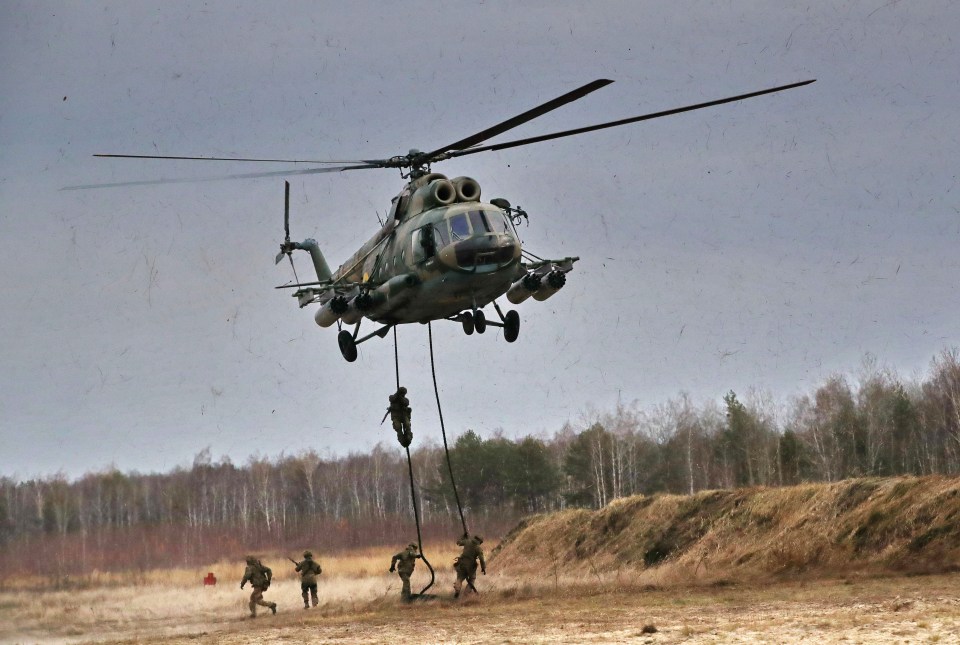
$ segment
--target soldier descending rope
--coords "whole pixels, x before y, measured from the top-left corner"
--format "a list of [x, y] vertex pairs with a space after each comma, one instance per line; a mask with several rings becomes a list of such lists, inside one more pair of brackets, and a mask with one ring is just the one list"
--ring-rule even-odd
[[389, 400], [390, 404], [384, 417], [384, 421], [388, 415], [391, 417], [393, 427], [397, 434], [398, 441], [404, 448], [409, 447], [413, 437], [411, 427], [411, 409], [406, 395], [407, 391], [405, 387], [399, 386], [395, 394], [389, 395]]

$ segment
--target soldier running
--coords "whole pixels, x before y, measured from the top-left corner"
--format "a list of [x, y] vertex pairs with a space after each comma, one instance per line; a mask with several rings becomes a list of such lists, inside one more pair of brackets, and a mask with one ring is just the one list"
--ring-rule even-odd
[[239, 587], [243, 589], [246, 583], [250, 582], [253, 589], [249, 603], [251, 618], [256, 618], [256, 606], [258, 605], [270, 608], [274, 615], [277, 611], [277, 607], [276, 603], [263, 601], [263, 594], [269, 587], [272, 580], [272, 570], [261, 563], [259, 560], [252, 556], [247, 556], [246, 561], [247, 564], [244, 575]]
[[304, 604], [304, 609], [309, 609], [311, 599], [313, 607], [318, 606], [317, 580], [317, 576], [322, 573], [322, 569], [319, 564], [313, 558], [313, 553], [307, 550], [303, 554], [304, 560], [299, 563], [290, 559], [296, 565], [295, 570], [300, 574], [301, 582], [302, 597]]
[[416, 560], [422, 557], [418, 552], [418, 546], [412, 543], [407, 546], [405, 550], [393, 556], [389, 572], [393, 573], [396, 570], [402, 581], [401, 599], [405, 601], [411, 601], [411, 594], [410, 579], [416, 564]]
[[484, 540], [478, 535], [471, 536], [465, 532], [462, 537], [457, 540], [457, 545], [462, 547], [462, 552], [454, 561], [454, 567], [457, 573], [457, 578], [454, 584], [454, 598], [458, 598], [464, 581], [473, 593], [478, 593], [475, 584], [478, 559], [482, 574], [486, 575], [483, 551], [480, 545]]
[[411, 409], [409, 405], [409, 401], [406, 396], [407, 391], [405, 387], [400, 386], [395, 394], [389, 396], [389, 400], [390, 404], [387, 410], [387, 414], [391, 417], [393, 427], [397, 434], [397, 438], [399, 442], [403, 447], [407, 447], [411, 444], [413, 436], [411, 426]]

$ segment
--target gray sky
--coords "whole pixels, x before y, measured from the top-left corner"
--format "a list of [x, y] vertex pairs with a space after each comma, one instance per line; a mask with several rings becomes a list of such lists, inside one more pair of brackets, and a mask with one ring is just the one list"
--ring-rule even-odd
[[[393, 385], [393, 346], [388, 340], [364, 344], [354, 365], [341, 360], [333, 329], [321, 330], [287, 293], [272, 288], [291, 279], [289, 265], [272, 265], [282, 234], [283, 180], [266, 179], [60, 192], [66, 185], [279, 169], [254, 165], [94, 159], [94, 152], [340, 159], [383, 157], [447, 144], [600, 77], [616, 83], [494, 140], [506, 140], [602, 122], [812, 78], [818, 83], [789, 92], [621, 128], [437, 164], [436, 171], [477, 178], [487, 198], [501, 195], [530, 211], [524, 246], [542, 256], [581, 256], [564, 290], [545, 303], [523, 303], [520, 340], [510, 346], [497, 331], [466, 337], [455, 323], [433, 325], [444, 417], [450, 432], [551, 433], [589, 408], [610, 409], [620, 400], [649, 407], [685, 391], [700, 402], [757, 386], [781, 400], [809, 391], [835, 370], [853, 370], [867, 351], [908, 377], [925, 371], [932, 355], [958, 342], [960, 103], [960, 4], [953, 2], [422, 2], [7, 2], [0, 3], [0, 257], [3, 272], [0, 359], [0, 473], [22, 477], [63, 471], [72, 476], [113, 464], [122, 470], [159, 471], [187, 463], [204, 447], [237, 460], [306, 449], [343, 453], [394, 440], [388, 425], [378, 426]], [[393, 169], [292, 178], [293, 238], [316, 237], [334, 267], [371, 235], [403, 181]], [[400, 328], [401, 379], [411, 391], [416, 441], [439, 437], [424, 325]]]

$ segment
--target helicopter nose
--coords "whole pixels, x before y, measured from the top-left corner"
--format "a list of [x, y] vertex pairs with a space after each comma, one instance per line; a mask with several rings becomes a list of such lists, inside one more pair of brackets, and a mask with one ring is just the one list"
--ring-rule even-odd
[[507, 235], [484, 235], [453, 243], [441, 250], [439, 258], [442, 263], [449, 267], [467, 270], [492, 271], [512, 262], [520, 257], [520, 246], [514, 239]]

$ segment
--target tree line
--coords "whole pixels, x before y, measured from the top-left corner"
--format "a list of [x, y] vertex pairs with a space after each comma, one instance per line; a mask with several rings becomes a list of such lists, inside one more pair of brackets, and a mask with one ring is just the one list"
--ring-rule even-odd
[[[778, 486], [863, 476], [960, 474], [960, 353], [954, 348], [935, 356], [925, 377], [906, 381], [868, 355], [855, 375], [833, 375], [811, 392], [784, 403], [758, 392], [726, 393], [721, 400], [697, 404], [685, 393], [656, 406], [620, 405], [612, 411], [587, 413], [550, 436], [510, 438], [501, 433], [485, 438], [470, 429], [455, 439], [450, 454], [459, 495], [472, 529], [500, 535], [522, 515], [573, 507], [599, 507], [622, 496], [760, 485]], [[320, 543], [327, 549], [394, 543], [415, 537], [412, 501], [405, 454], [393, 446], [376, 445], [370, 452], [327, 457], [312, 451], [272, 458], [257, 457], [240, 466], [225, 458], [215, 461], [206, 449], [189, 465], [164, 474], [125, 473], [112, 469], [69, 480], [61, 474], [22, 482], [0, 477], [0, 571], [65, 572], [202, 563], [223, 554], [236, 556], [250, 549], [299, 548]], [[412, 453], [418, 503], [426, 539], [448, 539], [459, 530], [459, 519], [442, 446], [420, 443]]]

